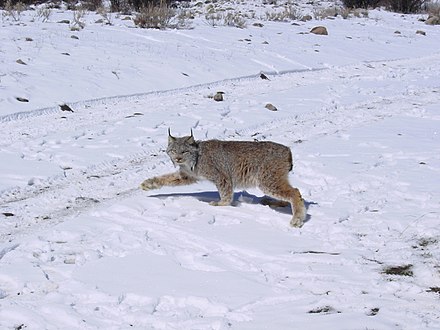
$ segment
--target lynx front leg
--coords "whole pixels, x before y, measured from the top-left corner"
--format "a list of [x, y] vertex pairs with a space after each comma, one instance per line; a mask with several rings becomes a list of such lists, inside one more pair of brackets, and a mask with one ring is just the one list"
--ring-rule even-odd
[[167, 174], [160, 176], [155, 177], [145, 180], [141, 185], [142, 190], [149, 190], [158, 189], [164, 186], [171, 186], [186, 185], [191, 184], [196, 182], [196, 179], [190, 177], [182, 174], [181, 172], [174, 172], [176, 173]]
[[216, 206], [224, 206], [231, 205], [233, 200], [233, 186], [231, 181], [226, 179], [222, 179], [215, 183], [219, 192], [220, 197], [220, 201], [216, 201], [210, 202], [211, 205]]

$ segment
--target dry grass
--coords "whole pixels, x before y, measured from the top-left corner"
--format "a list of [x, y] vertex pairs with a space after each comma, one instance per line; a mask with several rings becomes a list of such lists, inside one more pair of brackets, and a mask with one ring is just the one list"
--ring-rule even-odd
[[21, 20], [21, 15], [24, 10], [26, 10], [26, 6], [21, 2], [19, 1], [15, 3], [14, 4], [12, 0], [7, 0], [4, 5], [4, 9], [2, 13], [2, 17], [7, 19], [10, 18], [14, 21], [17, 22]]
[[391, 266], [385, 267], [382, 271], [382, 273], [387, 275], [404, 276], [408, 276], [412, 277], [414, 275], [413, 270], [412, 271], [413, 265], [411, 264], [406, 264], [408, 265], [395, 266]]
[[435, 16], [440, 17], [440, 2], [431, 2], [427, 4], [426, 5], [426, 12], [431, 16]]
[[170, 26], [170, 23], [175, 14], [174, 9], [169, 6], [164, 0], [161, 0], [159, 4], [156, 5], [150, 2], [140, 10], [140, 12], [135, 16], [134, 21], [135, 25], [139, 27], [143, 28], [164, 29]]
[[247, 21], [245, 17], [241, 13], [233, 11], [225, 11], [227, 12], [217, 11], [211, 7], [205, 15], [205, 19], [208, 24], [212, 26], [230, 26], [240, 28], [245, 28], [247, 25]]

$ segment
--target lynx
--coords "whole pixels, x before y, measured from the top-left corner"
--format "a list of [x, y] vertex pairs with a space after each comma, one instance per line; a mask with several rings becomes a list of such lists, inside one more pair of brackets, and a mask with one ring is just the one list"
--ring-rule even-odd
[[168, 142], [167, 153], [175, 166], [181, 168], [177, 172], [147, 179], [141, 184], [141, 188], [145, 190], [157, 189], [163, 186], [171, 186], [186, 185], [194, 183], [201, 179], [207, 179], [215, 184], [219, 192], [220, 200], [211, 203], [211, 205], [220, 206], [230, 205], [233, 200], [233, 192], [236, 187], [244, 188], [257, 187], [265, 194], [280, 200], [291, 203], [293, 215], [290, 225], [294, 227], [301, 227], [306, 216], [306, 211], [302, 197], [298, 189], [291, 186], [288, 180], [288, 174], [292, 168], [292, 155], [289, 147], [273, 142], [225, 141], [216, 140], [196, 141], [191, 130], [191, 136], [175, 137], [168, 130]]

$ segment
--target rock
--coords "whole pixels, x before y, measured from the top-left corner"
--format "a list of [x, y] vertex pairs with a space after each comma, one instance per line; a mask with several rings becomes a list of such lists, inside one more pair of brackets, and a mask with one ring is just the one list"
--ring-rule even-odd
[[426, 32], [421, 30], [417, 30], [416, 33], [417, 34], [419, 34], [425, 36], [426, 34]]
[[66, 104], [63, 104], [61, 105], [60, 106], [61, 111], [75, 112]]
[[261, 72], [260, 74], [260, 78], [264, 80], [270, 80], [265, 74]]
[[71, 265], [75, 264], [76, 263], [76, 259], [73, 257], [71, 258], [67, 258], [64, 260], [64, 264]]
[[425, 24], [430, 25], [440, 25], [440, 17], [438, 16], [429, 16], [427, 20], [426, 19]]
[[214, 95], [213, 99], [218, 102], [223, 101], [223, 96], [224, 92], [218, 92]]
[[276, 111], [278, 110], [273, 104], [269, 103], [267, 103], [265, 107], [267, 109], [271, 111]]
[[311, 33], [319, 35], [328, 35], [328, 33], [327, 29], [323, 26], [318, 26], [313, 28], [310, 30], [310, 34]]
[[135, 112], [135, 113], [132, 114], [134, 115], [129, 115], [124, 118], [131, 118], [139, 116], [143, 116], [144, 114], [139, 112]]

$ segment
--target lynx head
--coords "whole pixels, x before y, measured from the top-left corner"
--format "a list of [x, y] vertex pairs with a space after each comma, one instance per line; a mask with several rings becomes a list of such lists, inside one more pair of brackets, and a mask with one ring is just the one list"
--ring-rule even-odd
[[194, 139], [192, 131], [190, 136], [179, 137], [173, 137], [170, 133], [170, 128], [168, 131], [168, 142], [167, 153], [173, 162], [174, 166], [179, 166], [187, 169], [188, 170], [193, 171], [196, 165], [198, 157], [198, 143]]

